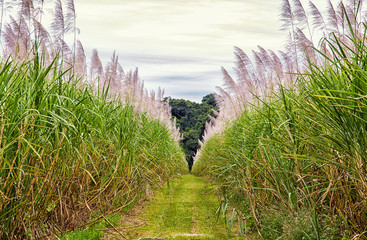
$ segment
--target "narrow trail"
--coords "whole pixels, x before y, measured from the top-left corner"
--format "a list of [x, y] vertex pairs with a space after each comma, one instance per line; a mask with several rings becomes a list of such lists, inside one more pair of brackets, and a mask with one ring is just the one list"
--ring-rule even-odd
[[205, 179], [191, 175], [185, 175], [170, 183], [170, 187], [166, 187], [157, 193], [154, 199], [138, 207], [124, 216], [119, 225], [115, 230], [105, 234], [104, 239], [201, 239], [243, 239], [233, 236], [229, 236], [225, 227], [223, 219], [217, 220], [215, 213], [219, 204], [211, 186]]

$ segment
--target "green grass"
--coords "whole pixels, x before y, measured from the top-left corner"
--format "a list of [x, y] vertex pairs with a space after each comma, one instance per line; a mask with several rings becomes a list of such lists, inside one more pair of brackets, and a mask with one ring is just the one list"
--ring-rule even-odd
[[74, 231], [68, 233], [62, 236], [61, 237], [62, 240], [73, 240], [86, 239], [97, 240], [102, 238], [105, 229], [110, 228], [117, 226], [118, 222], [121, 218], [122, 214], [118, 213], [110, 216], [105, 217], [101, 220], [90, 226], [85, 228], [78, 229]]
[[220, 216], [218, 220], [216, 213], [220, 202], [213, 188], [209, 182], [203, 178], [190, 175], [184, 175], [170, 183], [169, 187], [166, 187], [157, 193], [156, 197], [143, 212], [138, 217], [145, 225], [129, 229], [129, 226], [122, 226], [122, 229], [126, 228], [124, 235], [132, 238], [151, 239], [159, 238], [170, 239], [236, 239], [233, 235], [229, 235], [226, 229], [223, 216]]

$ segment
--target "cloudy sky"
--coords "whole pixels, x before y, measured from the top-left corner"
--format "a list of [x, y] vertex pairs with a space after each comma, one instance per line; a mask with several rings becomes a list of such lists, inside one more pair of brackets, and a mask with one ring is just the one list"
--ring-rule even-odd
[[200, 101], [203, 96], [215, 90], [215, 86], [222, 85], [221, 65], [230, 70], [234, 65], [233, 46], [237, 46], [249, 53], [259, 45], [267, 49], [278, 50], [283, 48], [287, 34], [279, 31], [280, 25], [279, 16], [281, 0], [132, 0], [76, 0], [77, 20], [81, 33], [79, 37], [89, 57], [93, 48], [97, 48], [103, 61], [107, 62], [115, 49], [117, 53], [121, 64], [126, 71], [132, 68], [138, 67], [141, 78], [148, 89], [156, 89], [160, 86], [165, 89], [166, 96]]

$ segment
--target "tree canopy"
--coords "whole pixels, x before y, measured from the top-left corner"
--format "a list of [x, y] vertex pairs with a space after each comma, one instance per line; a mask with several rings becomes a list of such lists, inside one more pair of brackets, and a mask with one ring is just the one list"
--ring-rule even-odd
[[202, 102], [198, 103], [183, 99], [170, 99], [170, 103], [172, 114], [172, 116], [176, 118], [177, 124], [183, 136], [181, 144], [186, 154], [189, 167], [190, 171], [193, 163], [193, 157], [200, 146], [199, 145], [198, 140], [201, 139], [205, 128], [205, 122], [209, 121], [209, 115], [213, 116], [213, 109], [218, 110], [215, 99], [213, 94], [208, 94], [202, 98]]

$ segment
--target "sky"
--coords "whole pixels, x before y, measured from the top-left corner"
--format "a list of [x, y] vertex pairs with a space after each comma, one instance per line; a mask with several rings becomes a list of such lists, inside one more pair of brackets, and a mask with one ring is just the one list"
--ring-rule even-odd
[[159, 87], [165, 89], [165, 95], [200, 102], [203, 96], [215, 91], [215, 87], [222, 85], [221, 66], [230, 71], [234, 66], [233, 46], [238, 46], [249, 54], [259, 45], [266, 49], [279, 50], [283, 49], [288, 34], [280, 31], [281, 23], [279, 19], [281, 0], [116, 0], [75, 0], [77, 16], [77, 24], [81, 31], [79, 37], [83, 44], [87, 54], [90, 58], [92, 49], [97, 48], [104, 64], [111, 58], [114, 49], [119, 56], [119, 60], [125, 71], [138, 67], [140, 79], [144, 81], [146, 88], [155, 90]]

